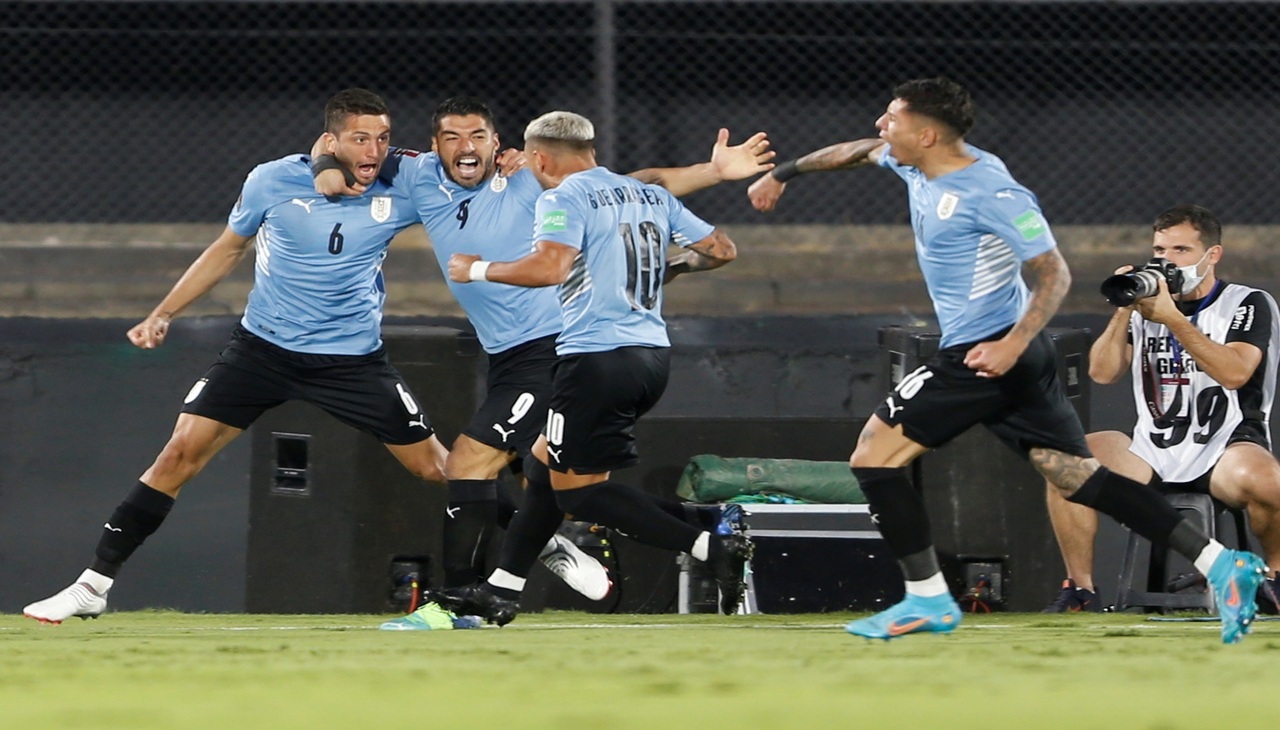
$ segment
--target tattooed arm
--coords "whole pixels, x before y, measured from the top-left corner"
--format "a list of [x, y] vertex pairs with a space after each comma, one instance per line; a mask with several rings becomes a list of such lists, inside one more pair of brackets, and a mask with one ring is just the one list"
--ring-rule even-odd
[[805, 173], [852, 169], [870, 164], [878, 164], [881, 156], [887, 147], [885, 142], [877, 138], [868, 138], [836, 144], [817, 150], [792, 161], [782, 163], [755, 181], [748, 189], [748, 196], [754, 208], [765, 213], [772, 210], [785, 190], [786, 181], [798, 174]]
[[704, 239], [690, 246], [678, 254], [668, 259], [663, 281], [664, 285], [681, 274], [718, 268], [735, 259], [737, 255], [736, 246], [723, 231], [717, 228]]
[[1005, 374], [1016, 362], [1032, 339], [1040, 332], [1057, 311], [1070, 286], [1071, 280], [1069, 269], [1056, 247], [1025, 262], [1024, 270], [1030, 273], [1032, 294], [1026, 311], [1012, 329], [1000, 340], [979, 343], [966, 354], [965, 364], [984, 377], [998, 377]]

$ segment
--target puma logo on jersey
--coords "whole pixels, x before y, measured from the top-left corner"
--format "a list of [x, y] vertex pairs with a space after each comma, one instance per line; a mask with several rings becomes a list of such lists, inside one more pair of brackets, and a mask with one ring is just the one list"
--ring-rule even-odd
[[548, 454], [558, 463], [560, 462], [561, 458], [562, 449], [558, 451], [548, 446], [547, 449]]
[[456, 514], [460, 511], [460, 507], [447, 507], [446, 510], [447, 516], [452, 519], [456, 518]]
[[896, 414], [905, 408], [905, 406], [896, 405], [893, 396], [889, 396], [886, 403], [889, 411], [889, 417], [891, 420], [895, 418]]
[[494, 423], [491, 427], [502, 436], [503, 443], [507, 442], [509, 436], [517, 432], [514, 428], [508, 431], [503, 429], [500, 424]]
[[114, 527], [108, 522], [104, 524], [104, 528], [110, 531], [115, 532], [122, 532], [122, 528], [118, 528]]
[[408, 425], [412, 427], [417, 426], [426, 429], [427, 427], [426, 422], [425, 424], [426, 414], [421, 414], [418, 419], [409, 421]]
[[290, 202], [294, 204], [304, 208], [308, 214], [311, 212], [310, 207], [316, 201], [304, 201], [298, 198], [293, 198]]
[[1001, 191], [996, 193], [995, 197], [998, 199], [1014, 199], [1014, 194], [1009, 191]]

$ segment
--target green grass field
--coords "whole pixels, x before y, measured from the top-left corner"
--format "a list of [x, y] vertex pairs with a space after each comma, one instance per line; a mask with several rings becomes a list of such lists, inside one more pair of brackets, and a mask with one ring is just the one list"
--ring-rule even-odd
[[140, 612], [109, 614], [98, 620], [43, 626], [19, 616], [0, 616], [0, 728], [360, 728], [771, 728], [1239, 728], [1268, 724], [1275, 715], [1275, 666], [1280, 657], [1280, 623], [1260, 622], [1241, 645], [1222, 646], [1216, 623], [1151, 622], [1138, 615], [1049, 616], [1014, 614], [972, 616], [951, 636], [912, 635], [889, 642], [860, 640], [840, 630], [848, 615], [770, 616], [606, 616], [572, 613], [530, 614], [503, 629], [431, 632], [377, 632], [378, 617], [221, 615]]

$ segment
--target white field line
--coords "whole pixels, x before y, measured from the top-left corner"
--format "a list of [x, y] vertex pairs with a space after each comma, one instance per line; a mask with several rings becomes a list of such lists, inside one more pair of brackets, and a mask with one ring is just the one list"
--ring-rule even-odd
[[[730, 628], [803, 630], [827, 630], [842, 629], [845, 623], [825, 624], [793, 623], [789, 624], [757, 624], [734, 621], [713, 623], [588, 623], [564, 624], [514, 623], [504, 629], [521, 631], [540, 630], [625, 629], [634, 630], [656, 629], [667, 630], [695, 630], [705, 628], [725, 629]], [[334, 624], [259, 626], [165, 626], [148, 627], [152, 630], [171, 632], [297, 631], [315, 630], [320, 631], [378, 630], [378, 621], [374, 619], [367, 624]], [[1195, 621], [1152, 620], [1149, 616], [1148, 620], [1126, 625], [1100, 624], [1082, 624], [1079, 628], [1104, 631], [1125, 628], [1156, 630], [1167, 628], [1185, 627], [1189, 624], [1208, 630], [1220, 630], [1216, 620]], [[961, 630], [1003, 630], [1019, 628], [1016, 624], [968, 624]], [[30, 627], [0, 627], [0, 632], [27, 631]], [[1280, 617], [1259, 616], [1256, 622], [1280, 621]], [[480, 627], [486, 630], [494, 630], [500, 627], [488, 625]], [[45, 630], [57, 630], [54, 626]]]

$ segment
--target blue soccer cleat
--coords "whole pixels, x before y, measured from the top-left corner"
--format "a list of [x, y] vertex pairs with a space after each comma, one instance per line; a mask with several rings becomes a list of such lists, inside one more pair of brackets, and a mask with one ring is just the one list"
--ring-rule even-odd
[[714, 532], [718, 535], [725, 536], [743, 533], [743, 515], [740, 505], [732, 503], [727, 503], [720, 506], [718, 519]]
[[1266, 566], [1258, 556], [1246, 551], [1224, 550], [1213, 563], [1206, 578], [1213, 590], [1222, 624], [1221, 634], [1223, 643], [1230, 644], [1237, 643], [1249, 632], [1257, 611], [1256, 595], [1258, 588], [1264, 581]]
[[929, 597], [924, 597], [908, 594], [904, 600], [885, 610], [870, 617], [853, 621], [846, 625], [845, 630], [851, 634], [871, 639], [890, 639], [907, 634], [924, 632], [937, 633], [948, 633], [961, 623], [961, 612], [959, 606], [949, 594]]
[[448, 611], [435, 602], [428, 602], [420, 608], [405, 616], [385, 622], [378, 627], [382, 630], [400, 631], [445, 630], [479, 628], [479, 618], [468, 616], [459, 617]]

